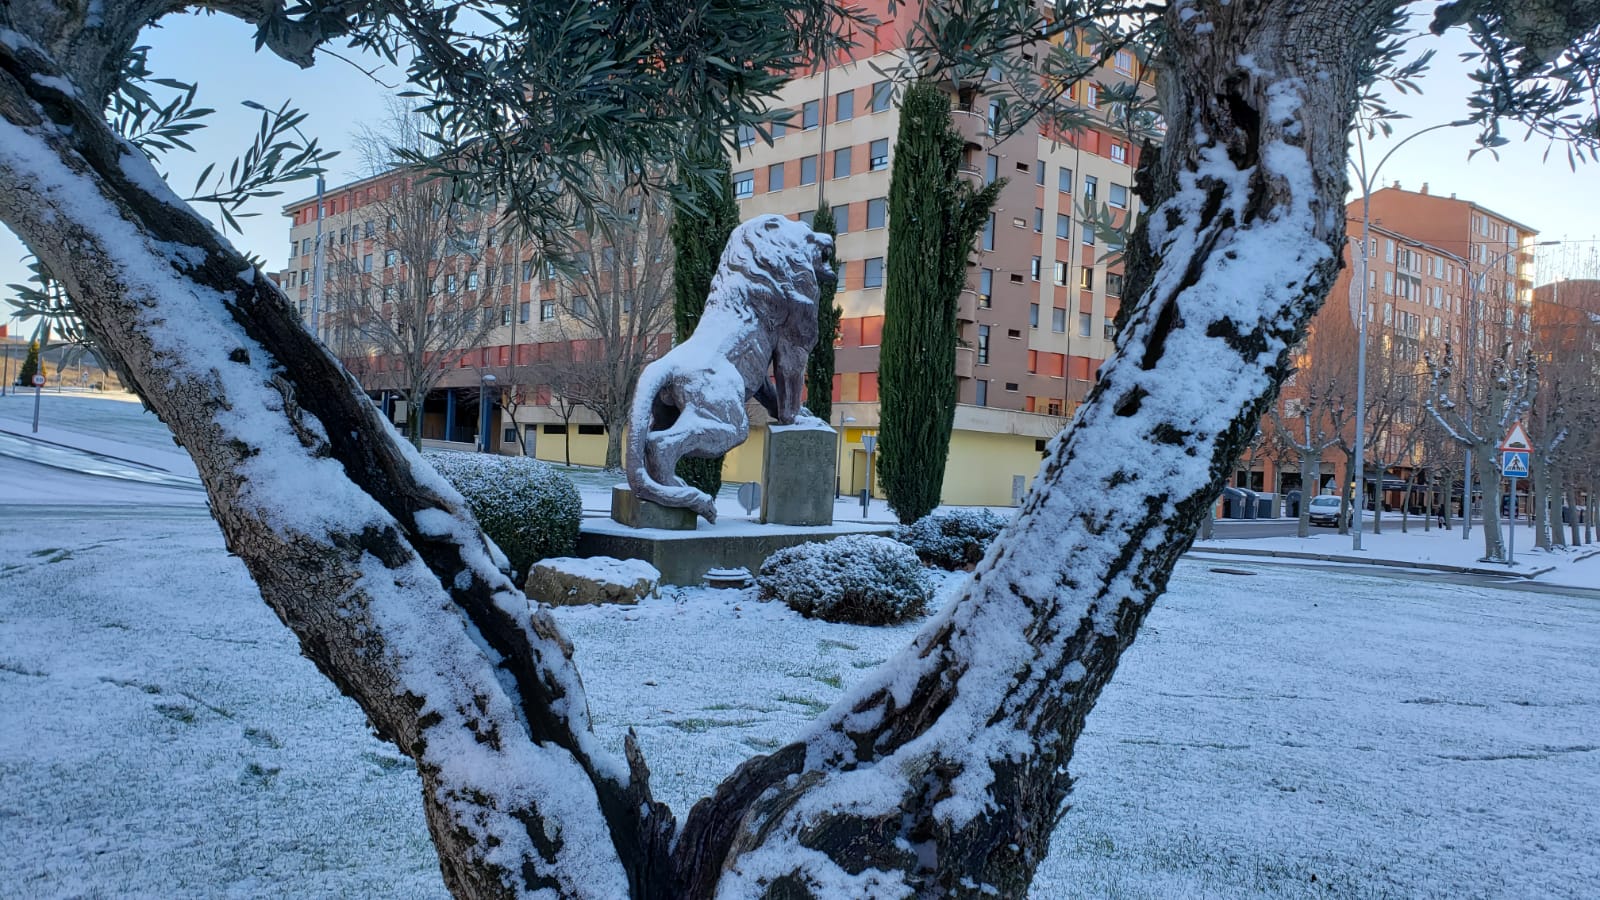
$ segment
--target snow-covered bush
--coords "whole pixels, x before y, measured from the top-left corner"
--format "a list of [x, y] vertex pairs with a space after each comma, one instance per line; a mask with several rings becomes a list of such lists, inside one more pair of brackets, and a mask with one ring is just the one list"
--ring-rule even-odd
[[771, 555], [762, 565], [756, 580], [762, 599], [779, 599], [804, 616], [835, 622], [869, 625], [893, 624], [924, 613], [933, 591], [930, 580], [916, 557], [906, 546], [888, 538], [868, 535], [848, 535], [824, 542], [813, 542], [786, 548]]
[[572, 556], [575, 549], [581, 515], [581, 500], [573, 482], [544, 463], [531, 458], [448, 451], [424, 451], [424, 455], [447, 481], [462, 493], [483, 530], [505, 554], [512, 568], [519, 574], [528, 572], [533, 563], [548, 557]]
[[1007, 523], [1005, 519], [985, 508], [938, 510], [908, 525], [897, 528], [896, 539], [910, 547], [925, 564], [951, 570], [963, 569], [979, 562], [990, 544]]

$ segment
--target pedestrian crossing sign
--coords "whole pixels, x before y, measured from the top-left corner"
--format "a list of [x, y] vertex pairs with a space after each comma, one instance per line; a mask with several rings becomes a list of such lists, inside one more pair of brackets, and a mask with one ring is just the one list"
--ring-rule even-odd
[[1529, 452], [1524, 450], [1506, 450], [1502, 452], [1501, 473], [1503, 477], [1514, 478], [1526, 478], [1529, 474]]

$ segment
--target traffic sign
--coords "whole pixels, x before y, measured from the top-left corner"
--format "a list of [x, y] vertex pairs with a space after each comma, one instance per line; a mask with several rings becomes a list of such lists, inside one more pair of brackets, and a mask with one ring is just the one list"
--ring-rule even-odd
[[31, 382], [34, 387], [39, 388], [44, 386], [46, 379], [42, 374], [35, 374], [32, 378]]
[[1501, 473], [1503, 477], [1514, 478], [1525, 478], [1529, 476], [1529, 465], [1530, 453], [1525, 450], [1503, 450], [1501, 454]]
[[1516, 420], [1511, 426], [1498, 448], [1502, 451], [1515, 451], [1526, 452], [1531, 450], [1531, 442], [1521, 422]]

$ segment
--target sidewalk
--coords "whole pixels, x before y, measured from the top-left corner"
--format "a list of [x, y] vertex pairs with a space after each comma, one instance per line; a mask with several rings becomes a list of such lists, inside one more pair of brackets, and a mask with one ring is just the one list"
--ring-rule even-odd
[[1475, 525], [1469, 537], [1463, 541], [1459, 527], [1451, 530], [1369, 533], [1362, 534], [1363, 550], [1354, 551], [1351, 536], [1329, 531], [1315, 532], [1306, 538], [1286, 537], [1230, 540], [1223, 538], [1195, 542], [1191, 552], [1239, 556], [1250, 556], [1401, 568], [1477, 575], [1537, 579], [1542, 582], [1591, 587], [1600, 586], [1600, 543], [1545, 550], [1535, 549], [1533, 527], [1519, 520], [1516, 527], [1515, 566], [1483, 560], [1484, 543], [1480, 524]]

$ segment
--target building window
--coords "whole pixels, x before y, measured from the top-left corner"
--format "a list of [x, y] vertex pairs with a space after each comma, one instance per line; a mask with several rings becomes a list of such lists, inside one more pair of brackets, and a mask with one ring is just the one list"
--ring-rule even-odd
[[1112, 340], [1115, 336], [1115, 327], [1114, 318], [1109, 316], [1103, 318], [1103, 337], [1107, 340]]
[[754, 191], [754, 175], [753, 170], [746, 170], [732, 174], [732, 180], [735, 197], [739, 199], [751, 197]]
[[1114, 59], [1114, 66], [1117, 71], [1125, 73], [1132, 73], [1133, 58], [1132, 53], [1126, 50], [1116, 52]]
[[1097, 195], [1098, 180], [1096, 176], [1085, 176], [1085, 195], [1086, 199], [1095, 199]]
[[1058, 171], [1058, 191], [1065, 193], [1071, 193], [1073, 190], [1073, 170], [1066, 167], [1061, 167]]
[[1000, 119], [1000, 105], [998, 101], [990, 101], [988, 105], [988, 111], [986, 120], [987, 130], [987, 134], [993, 135], [997, 133]]
[[873, 84], [872, 91], [871, 109], [873, 113], [883, 112], [889, 109], [892, 101], [893, 85], [889, 80], [882, 80]]
[[814, 100], [805, 102], [802, 107], [802, 126], [803, 130], [809, 130], [817, 128], [819, 124], [819, 102]]
[[739, 147], [748, 147], [754, 145], [756, 138], [756, 130], [751, 124], [739, 125], [737, 131], [737, 143]]
[[784, 165], [781, 163], [768, 166], [768, 180], [769, 184], [768, 188], [769, 192], [780, 191], [784, 188]]
[[817, 179], [817, 157], [814, 155], [803, 157], [800, 161], [800, 186], [815, 184]]
[[509, 304], [501, 305], [500, 326], [507, 326], [511, 324], [512, 314], [511, 306]]
[[457, 275], [452, 273], [446, 276], [446, 292], [452, 294], [456, 293], [458, 288], [458, 280]]
[[1108, 202], [1110, 206], [1120, 209], [1125, 209], [1128, 204], [1128, 189], [1126, 186], [1113, 183], [1109, 185], [1109, 191]]
[[984, 175], [984, 181], [986, 185], [994, 183], [998, 177], [998, 157], [992, 154], [986, 156]]
[[531, 302], [527, 301], [523, 301], [519, 303], [518, 314], [518, 323], [526, 324], [530, 321], [531, 311]]
[[975, 404], [979, 406], [988, 406], [988, 391], [989, 381], [985, 379], [979, 379], [975, 381]]
[[991, 251], [995, 249], [995, 235], [996, 217], [992, 212], [987, 218], [984, 226], [982, 240], [982, 250]]
[[831, 207], [831, 213], [835, 222], [835, 235], [843, 235], [848, 233], [849, 219], [849, 209], [848, 204], [842, 204]]
[[990, 326], [981, 324], [978, 328], [978, 341], [976, 353], [976, 362], [980, 365], [987, 365], [989, 362], [989, 350]]
[[846, 177], [851, 174], [851, 166], [852, 148], [847, 148], [836, 149], [833, 154], [833, 167], [832, 178], [836, 179]]
[[362, 259], [362, 272], [367, 273], [371, 273], [373, 266], [373, 254], [365, 254]]
[[1088, 313], [1079, 313], [1079, 335], [1085, 337], [1091, 336], [1092, 331], [1092, 315]]
[[1110, 146], [1110, 156], [1113, 161], [1119, 163], [1126, 163], [1127, 159], [1127, 146], [1119, 142], [1112, 142]]
[[472, 272], [467, 275], [466, 284], [466, 289], [473, 291], [477, 290], [479, 286], [479, 274], [476, 272]]
[[1090, 84], [1086, 86], [1085, 94], [1086, 104], [1089, 108], [1098, 109], [1100, 105], [1099, 91], [1097, 85]]
[[1109, 297], [1119, 297], [1122, 295], [1124, 275], [1116, 273], [1108, 273], [1106, 277], [1105, 288], [1106, 295]]
[[1040, 305], [1037, 303], [1031, 303], [1029, 313], [1029, 324], [1031, 328], [1037, 328], [1039, 324]]
[[1051, 330], [1056, 333], [1064, 333], [1066, 330], [1066, 310], [1062, 308], [1052, 308]]
[[882, 228], [886, 226], [887, 208], [887, 198], [874, 198], [867, 201], [867, 215], [866, 228], [871, 229]]
[[1041, 272], [1041, 257], [1035, 256], [1031, 258], [1030, 269], [1030, 276], [1033, 281], [1039, 281]]
[[1035, 172], [1036, 178], [1035, 178], [1037, 186], [1044, 186], [1046, 177], [1046, 172], [1044, 160], [1037, 160]]
[[808, 210], [798, 214], [798, 220], [810, 227], [814, 227], [815, 210]]
[[1384, 274], [1384, 293], [1393, 295], [1395, 286], [1394, 272], [1387, 270]]
[[1054, 284], [1064, 286], [1068, 283], [1068, 271], [1069, 263], [1066, 261], [1056, 261], [1054, 264]]
[[1095, 240], [1094, 226], [1092, 222], [1084, 221], [1081, 227], [1081, 243], [1085, 246], [1094, 246]]
[[979, 284], [979, 306], [987, 308], [992, 304], [992, 297], [994, 270], [983, 267], [980, 271]]
[[542, 300], [540, 306], [540, 321], [553, 321], [555, 317], [556, 305], [555, 300]]
[[836, 95], [835, 100], [836, 109], [835, 116], [835, 121], [847, 121], [854, 118], [854, 100], [853, 91], [844, 91]]
[[872, 141], [869, 146], [869, 171], [879, 171], [887, 168], [889, 163], [889, 142], [887, 138]]
[[1086, 265], [1080, 271], [1080, 282], [1079, 286], [1081, 290], [1092, 291], [1094, 284], [1094, 269]]
[[867, 289], [883, 287], [883, 266], [884, 260], [881, 256], [865, 259], [863, 287]]
[[1042, 234], [1044, 218], [1044, 209], [1036, 207], [1034, 211], [1034, 231]]
[[1070, 239], [1071, 235], [1071, 220], [1068, 215], [1058, 213], [1056, 221], [1056, 237], [1059, 239]]

